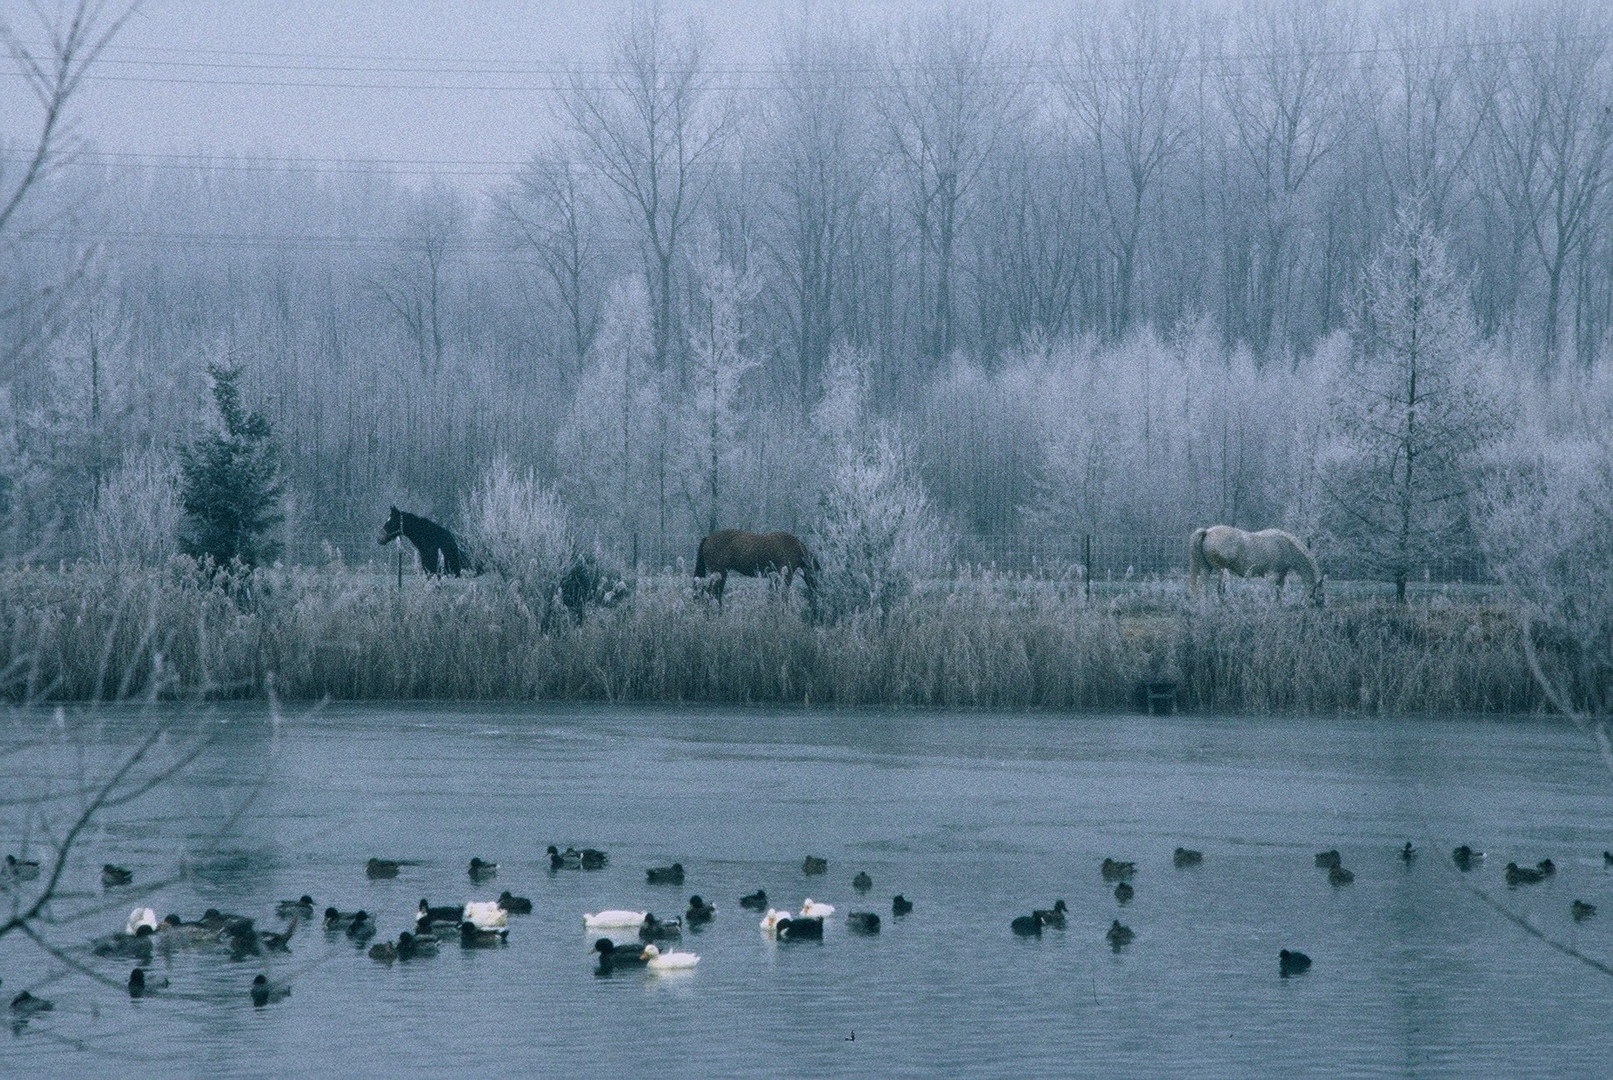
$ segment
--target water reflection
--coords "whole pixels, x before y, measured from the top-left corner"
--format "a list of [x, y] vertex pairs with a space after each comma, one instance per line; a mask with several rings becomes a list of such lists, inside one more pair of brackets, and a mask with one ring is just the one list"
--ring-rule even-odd
[[[0, 1044], [0, 1072], [75, 1076], [125, 1054], [151, 1075], [542, 1073], [546, 1075], [683, 1074], [1063, 1075], [1092, 1066], [1137, 1073], [1345, 1072], [1368, 1075], [1532, 1072], [1549, 1046], [1553, 1072], [1598, 1074], [1613, 1026], [1604, 977], [1524, 936], [1466, 891], [1448, 856], [1454, 843], [1477, 840], [1492, 855], [1470, 878], [1557, 939], [1606, 957], [1609, 932], [1597, 917], [1575, 925], [1568, 906], [1576, 896], [1608, 908], [1609, 776], [1571, 731], [1549, 722], [1145, 718], [1043, 715], [415, 708], [338, 710], [273, 728], [251, 709], [226, 714], [209, 753], [170, 790], [112, 813], [77, 856], [73, 886], [92, 889], [103, 861], [134, 867], [138, 881], [186, 872], [146, 902], [192, 919], [208, 906], [243, 912], [273, 927], [275, 901], [309, 893], [318, 905], [376, 912], [381, 941], [411, 927], [418, 902], [492, 898], [505, 889], [533, 898], [533, 915], [510, 917], [509, 945], [382, 965], [344, 935], [299, 927], [287, 956], [233, 962], [219, 953], [173, 952], [154, 961], [172, 987], [136, 1001], [76, 978], [46, 984], [59, 1007]], [[674, 979], [627, 972], [596, 979], [581, 913], [617, 906], [677, 916], [693, 892], [717, 903], [715, 920], [677, 946], [701, 954], [699, 968]], [[760, 888], [777, 907], [797, 908], [807, 894], [838, 906], [821, 943], [772, 943], [737, 899]], [[1122, 911], [1099, 869], [1105, 856], [1138, 863], [1122, 919], [1136, 939], [1114, 950], [1104, 935]], [[140, 736], [140, 721], [97, 718], [86, 731], [92, 757], [107, 761]], [[5, 991], [32, 985], [55, 969], [36, 952], [6, 946]], [[1067, 927], [1018, 940], [1008, 919], [1066, 899]], [[548, 844], [607, 849], [607, 869], [550, 871]], [[1507, 890], [1499, 868], [1551, 855], [1561, 869], [1539, 886]], [[259, 970], [293, 987], [288, 1000], [254, 1010], [246, 987]], [[123, 903], [54, 936], [80, 942], [122, 924]], [[1355, 883], [1334, 889], [1312, 856], [1336, 846]], [[1277, 954], [1287, 947], [1313, 956], [1312, 970], [1279, 980]], [[884, 915], [879, 935], [850, 935], [843, 916], [856, 909]], [[687, 869], [683, 887], [649, 884], [644, 870], [679, 862]], [[389, 880], [366, 876], [369, 857], [417, 861]], [[496, 878], [475, 886], [465, 872], [473, 855], [500, 863]], [[223, 848], [211, 836], [246, 800], [251, 804]], [[1174, 867], [1176, 846], [1204, 851], [1202, 866]], [[801, 875], [806, 853], [828, 857], [826, 876]], [[912, 915], [889, 917], [896, 892], [916, 902]], [[83, 957], [120, 983], [127, 966]], [[30, 761], [66, 769], [69, 758], [40, 752]], [[1423, 854], [1408, 867], [1398, 849], [1410, 838]], [[851, 888], [859, 870], [875, 882], [866, 897]]]

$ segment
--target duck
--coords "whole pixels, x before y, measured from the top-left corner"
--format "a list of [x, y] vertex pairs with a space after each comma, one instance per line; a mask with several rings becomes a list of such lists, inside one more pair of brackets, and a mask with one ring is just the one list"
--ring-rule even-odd
[[300, 920], [294, 916], [284, 932], [259, 931], [257, 937], [264, 951], [274, 953], [289, 953], [289, 942], [298, 926]]
[[684, 880], [684, 869], [681, 862], [676, 862], [670, 866], [649, 868], [646, 872], [648, 884], [663, 884], [682, 885]]
[[1279, 951], [1279, 975], [1284, 978], [1304, 972], [1312, 966], [1312, 960], [1308, 955], [1302, 952], [1283, 949]]
[[193, 947], [218, 943], [221, 932], [197, 923], [184, 923], [177, 914], [169, 913], [158, 927], [159, 939], [165, 949]]
[[742, 909], [755, 910], [765, 910], [768, 905], [767, 893], [762, 888], [741, 898], [739, 902]]
[[160, 926], [155, 910], [149, 907], [137, 907], [131, 911], [126, 921], [124, 933], [131, 936], [136, 934], [142, 926], [148, 927], [150, 931], [156, 931]]
[[609, 909], [583, 916], [585, 929], [636, 929], [643, 924], [649, 913], [642, 911], [635, 911], [620, 909]]
[[324, 928], [328, 931], [344, 930], [351, 926], [356, 919], [367, 918], [367, 913], [362, 910], [351, 912], [342, 912], [333, 906], [328, 906], [325, 910], [323, 918]]
[[815, 901], [809, 897], [804, 900], [800, 913], [802, 916], [820, 918], [832, 916], [836, 910], [834, 906], [828, 903]]
[[401, 960], [432, 957], [437, 954], [439, 942], [434, 935], [418, 935], [405, 931], [400, 933], [395, 949], [397, 957]]
[[638, 929], [638, 936], [641, 941], [647, 942], [681, 937], [682, 920], [676, 917], [664, 920], [659, 918], [648, 912], [645, 919]]
[[1135, 892], [1134, 887], [1125, 881], [1121, 881], [1115, 886], [1114, 895], [1117, 901], [1122, 904], [1129, 903], [1134, 896]]
[[820, 917], [794, 916], [779, 920], [776, 931], [777, 938], [782, 941], [813, 940], [823, 940], [824, 919]]
[[914, 905], [901, 894], [898, 894], [893, 897], [892, 904], [892, 912], [893, 916], [902, 916], [912, 912]]
[[461, 923], [471, 923], [477, 930], [507, 929], [508, 924], [507, 912], [495, 901], [473, 901], [465, 904], [462, 912]]
[[531, 898], [514, 895], [505, 889], [500, 895], [496, 902], [504, 910], [510, 914], [531, 914], [533, 909]]
[[1399, 854], [1402, 860], [1405, 864], [1410, 865], [1415, 859], [1417, 852], [1411, 842], [1407, 841], [1401, 849]]
[[55, 1005], [50, 1000], [37, 997], [25, 990], [11, 999], [10, 1009], [19, 1019], [24, 1020], [41, 1013], [53, 1010]]
[[1134, 940], [1135, 932], [1130, 928], [1122, 924], [1115, 919], [1105, 936], [1112, 948], [1117, 951]]
[[7, 854], [5, 858], [5, 874], [17, 881], [23, 881], [37, 879], [40, 874], [40, 862], [36, 860], [19, 860], [13, 855]]
[[266, 975], [260, 973], [253, 979], [250, 990], [250, 996], [255, 1006], [262, 1007], [272, 1002], [282, 1000], [290, 995], [291, 989], [288, 985], [270, 982]]
[[1464, 844], [1453, 849], [1452, 855], [1453, 861], [1460, 871], [1466, 872], [1470, 871], [1475, 863], [1482, 861], [1485, 857], [1484, 852], [1476, 850], [1468, 845]]
[[1540, 861], [1537, 865], [1537, 869], [1541, 872], [1543, 876], [1549, 877], [1555, 875], [1555, 864], [1549, 857]]
[[315, 905], [312, 896], [305, 894], [297, 900], [283, 900], [278, 902], [276, 908], [276, 916], [283, 918], [297, 917], [306, 920], [311, 920], [315, 912]]
[[1341, 855], [1336, 848], [1317, 853], [1314, 860], [1315, 866], [1318, 868], [1331, 870], [1342, 865]]
[[660, 973], [691, 970], [699, 964], [699, 955], [685, 951], [662, 952], [652, 943], [644, 946], [641, 955], [646, 960], [646, 966], [650, 971]]
[[557, 871], [563, 869], [582, 869], [582, 853], [573, 848], [569, 847], [563, 852], [558, 849], [556, 845], [549, 845], [545, 851], [549, 858], [551, 871]]
[[132, 884], [133, 873], [129, 869], [109, 863], [102, 866], [101, 879], [103, 887], [114, 887]]
[[483, 860], [479, 857], [473, 857], [470, 861], [468, 867], [468, 875], [473, 882], [480, 882], [495, 876], [498, 870], [498, 863]]
[[581, 868], [585, 870], [599, 870], [608, 865], [608, 853], [597, 849], [584, 848], [581, 853]]
[[809, 876], [827, 874], [828, 862], [826, 858], [811, 855], [807, 855], [803, 860], [802, 869], [803, 874]]
[[1596, 906], [1575, 898], [1570, 907], [1571, 914], [1576, 922], [1582, 921], [1596, 914]]
[[1604, 850], [1603, 855], [1605, 868], [1613, 868], [1613, 851]]
[[690, 897], [684, 918], [692, 929], [709, 922], [714, 918], [717, 908], [704, 900], [697, 894]]
[[1354, 879], [1354, 873], [1341, 865], [1337, 865], [1328, 870], [1328, 882], [1335, 887], [1352, 883]]
[[148, 963], [152, 960], [154, 931], [148, 926], [141, 926], [135, 934], [118, 933], [106, 935], [92, 941], [92, 953], [97, 956], [136, 960], [142, 963]]
[[1012, 919], [1010, 925], [1011, 931], [1018, 936], [1041, 936], [1044, 924], [1042, 919], [1035, 914], [1018, 916]]
[[345, 931], [347, 937], [356, 942], [361, 943], [373, 937], [377, 930], [375, 918], [367, 912], [361, 910], [355, 914]]
[[790, 920], [790, 912], [769, 908], [759, 924], [763, 932], [772, 935], [776, 935], [779, 925]]
[[854, 888], [859, 894], [868, 892], [872, 887], [873, 882], [870, 875], [865, 871], [859, 871], [853, 879], [852, 883]]
[[1515, 886], [1521, 884], [1532, 884], [1542, 882], [1548, 875], [1539, 868], [1521, 867], [1510, 861], [1505, 868], [1505, 881], [1510, 886]]
[[389, 964], [395, 961], [398, 956], [397, 946], [395, 942], [387, 941], [374, 944], [368, 949], [368, 955], [371, 959]]
[[1031, 913], [1045, 925], [1061, 929], [1065, 929], [1067, 908], [1064, 899], [1056, 899], [1052, 909], [1036, 909]]
[[1101, 873], [1104, 881], [1113, 881], [1128, 880], [1135, 872], [1135, 863], [1128, 861], [1119, 861], [1106, 856], [1101, 865]]
[[645, 966], [648, 962], [647, 948], [617, 946], [610, 938], [600, 938], [594, 942], [593, 950], [598, 956], [598, 972], [607, 973], [617, 968]]
[[225, 913], [215, 908], [208, 908], [196, 924], [222, 934], [235, 930], [244, 925], [250, 927], [254, 920], [241, 915], [230, 913]]
[[1200, 851], [1178, 847], [1173, 850], [1173, 867], [1181, 868], [1202, 864], [1204, 854]]
[[131, 971], [127, 984], [127, 989], [131, 998], [139, 998], [149, 991], [166, 987], [170, 984], [166, 976], [149, 977], [144, 968], [137, 966]]
[[847, 917], [847, 925], [849, 930], [854, 933], [870, 935], [879, 933], [881, 928], [880, 916], [876, 913], [870, 912], [850, 912]]
[[440, 924], [457, 926], [464, 916], [464, 904], [435, 906], [430, 905], [427, 898], [422, 897], [417, 912], [417, 926], [421, 924]]
[[366, 867], [366, 876], [371, 879], [389, 879], [396, 878], [399, 874], [400, 868], [407, 864], [402, 860], [389, 860], [372, 857], [367, 860]]
[[467, 919], [460, 924], [460, 943], [463, 948], [481, 948], [496, 947], [506, 943], [508, 932], [507, 928], [480, 928], [473, 922]]

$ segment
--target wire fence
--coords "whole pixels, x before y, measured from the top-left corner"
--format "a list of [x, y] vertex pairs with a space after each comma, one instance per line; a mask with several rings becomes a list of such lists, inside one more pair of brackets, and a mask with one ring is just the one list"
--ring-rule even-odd
[[[1147, 581], [1185, 575], [1188, 564], [1187, 535], [1116, 533], [1064, 534], [1007, 533], [964, 536], [955, 545], [954, 567], [1053, 576], [1072, 575], [1098, 582]], [[398, 542], [381, 548], [376, 533], [309, 527], [287, 543], [282, 558], [295, 565], [324, 566], [338, 561], [350, 567], [395, 571]], [[700, 537], [697, 533], [634, 534], [618, 544], [602, 541], [602, 546], [628, 567], [641, 573], [692, 572]], [[1410, 582], [1423, 585], [1489, 585], [1494, 581], [1482, 559], [1476, 554], [1465, 557], [1430, 557], [1412, 567]], [[1324, 571], [1332, 580], [1364, 580], [1375, 576], [1359, 560], [1324, 551], [1318, 555]], [[405, 570], [415, 568], [414, 551], [404, 544]]]

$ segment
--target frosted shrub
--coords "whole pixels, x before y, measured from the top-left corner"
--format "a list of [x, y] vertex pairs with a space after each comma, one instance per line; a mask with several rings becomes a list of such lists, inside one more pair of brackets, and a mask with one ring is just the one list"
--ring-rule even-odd
[[153, 450], [133, 455], [101, 483], [95, 507], [88, 516], [86, 532], [92, 554], [99, 563], [129, 563], [146, 567], [162, 566], [178, 549], [177, 538], [181, 515], [178, 463], [170, 456]]
[[551, 626], [562, 603], [562, 589], [582, 553], [575, 537], [571, 517], [554, 491], [541, 483], [532, 472], [518, 472], [506, 459], [500, 458], [485, 474], [472, 493], [464, 511], [465, 533], [476, 561], [511, 583], [541, 625]]
[[874, 437], [860, 450], [841, 453], [823, 495], [812, 549], [821, 564], [814, 601], [820, 616], [835, 621], [864, 611], [885, 616], [909, 592], [922, 574], [936, 570], [947, 558], [951, 546], [922, 486], [903, 460], [899, 447], [888, 437]]
[[[1523, 623], [1525, 652], [1533, 675], [1554, 706], [1569, 716], [1606, 714], [1613, 709], [1613, 527], [1613, 439], [1604, 428], [1588, 436], [1561, 440], [1533, 450], [1517, 448], [1493, 456], [1479, 483], [1474, 513], [1483, 549], [1491, 567], [1517, 605]], [[1600, 737], [1604, 753], [1610, 752], [1604, 727]]]

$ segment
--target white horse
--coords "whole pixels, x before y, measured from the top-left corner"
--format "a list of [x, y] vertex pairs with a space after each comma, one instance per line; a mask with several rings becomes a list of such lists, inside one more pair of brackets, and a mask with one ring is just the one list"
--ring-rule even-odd
[[1225, 524], [1196, 529], [1189, 540], [1189, 583], [1191, 592], [1198, 593], [1200, 573], [1216, 573], [1219, 594], [1224, 595], [1226, 570], [1246, 578], [1274, 575], [1279, 598], [1286, 576], [1291, 572], [1298, 574], [1305, 582], [1311, 603], [1322, 607], [1324, 582], [1316, 561], [1295, 537], [1283, 530], [1273, 528], [1252, 533]]

